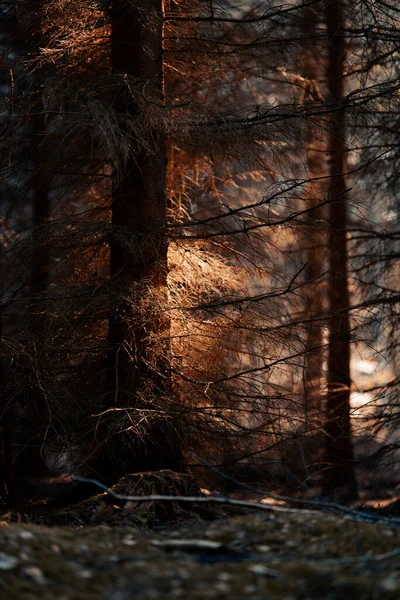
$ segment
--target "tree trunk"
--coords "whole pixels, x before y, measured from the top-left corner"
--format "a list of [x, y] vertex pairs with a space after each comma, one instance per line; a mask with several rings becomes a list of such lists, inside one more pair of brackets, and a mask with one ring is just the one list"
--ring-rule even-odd
[[[108, 406], [133, 409], [133, 419], [140, 419], [140, 410], [158, 406], [152, 404], [154, 400], [170, 398], [172, 393], [168, 355], [169, 351], [168, 335], [169, 323], [161, 312], [167, 301], [167, 253], [168, 249], [166, 175], [167, 158], [165, 141], [162, 132], [149, 123], [148, 139], [131, 140], [136, 147], [122, 166], [115, 171], [112, 196], [112, 237], [110, 249], [110, 275], [113, 293], [109, 322], [109, 359], [110, 385]], [[122, 119], [143, 120], [139, 100], [130, 94], [130, 85], [141, 98], [146, 94], [146, 102], [151, 103], [162, 111], [163, 93], [162, 29], [162, 0], [143, 0], [141, 7], [119, 0], [114, 0], [112, 7], [111, 55], [112, 70], [119, 82], [114, 108]], [[147, 439], [132, 451], [132, 461], [123, 468], [126, 472], [164, 468], [180, 469], [182, 460], [179, 441], [174, 428], [168, 426], [169, 415], [165, 414], [159, 418], [153, 418], [146, 434]], [[155, 303], [150, 307], [151, 293]]]
[[[48, 69], [42, 67], [33, 74], [33, 88], [30, 99], [33, 159], [32, 164], [32, 175], [29, 182], [32, 192], [32, 273], [30, 289], [32, 299], [30, 303], [32, 344], [33, 372], [31, 378], [35, 384], [30, 391], [29, 404], [26, 408], [30, 430], [29, 446], [18, 457], [16, 466], [19, 474], [40, 477], [46, 475], [48, 471], [44, 455], [48, 426], [51, 421], [50, 408], [42, 387], [39, 374], [45, 369], [49, 351], [46, 344], [48, 338], [49, 322], [46, 312], [46, 298], [48, 294], [50, 272], [49, 222], [51, 209], [50, 204], [50, 174], [48, 168], [47, 131], [44, 113], [43, 94], [44, 83]], [[43, 7], [43, 0], [32, 0], [28, 5], [31, 12], [30, 18], [31, 36], [29, 42], [31, 54], [36, 55], [45, 44], [42, 33]]]
[[[16, 484], [13, 447], [12, 438], [12, 424], [8, 399], [4, 396], [4, 392], [6, 385], [6, 380], [3, 356], [0, 355], [0, 391], [1, 395], [0, 402], [0, 497], [4, 495], [9, 508], [15, 508], [17, 503], [16, 496]], [[0, 343], [2, 343], [3, 329], [3, 297], [0, 300]]]
[[[41, 388], [39, 373], [43, 367], [42, 363], [46, 354], [47, 325], [44, 304], [49, 285], [49, 261], [48, 226], [50, 211], [48, 172], [46, 166], [46, 151], [43, 143], [46, 135], [46, 129], [43, 113], [41, 80], [44, 72], [40, 70], [33, 74], [33, 89], [29, 97], [30, 122], [27, 126], [27, 135], [31, 136], [30, 154], [28, 163], [31, 174], [27, 176], [26, 183], [31, 202], [31, 261], [27, 266], [30, 270], [29, 286], [28, 319], [31, 345], [30, 349], [31, 355], [28, 365], [30, 380], [33, 384], [29, 386], [29, 391], [22, 389], [17, 396], [6, 402], [3, 418], [3, 441], [9, 504], [16, 506], [16, 482], [19, 476], [39, 477], [47, 473], [47, 466], [43, 454], [43, 449], [50, 420], [48, 403]], [[24, 30], [18, 13], [15, 24], [16, 34], [26, 45], [26, 50], [34, 55], [42, 45], [41, 26], [41, 0], [33, 0], [25, 6], [30, 15], [28, 32]], [[16, 425], [16, 417], [19, 411], [23, 416], [22, 424]], [[2, 365], [2, 379], [5, 387], [5, 365]]]
[[[40, 375], [47, 367], [46, 363], [49, 356], [49, 349], [47, 343], [49, 328], [49, 321], [46, 312], [46, 302], [49, 286], [50, 249], [49, 244], [49, 221], [50, 215], [49, 174], [46, 168], [46, 150], [44, 145], [46, 134], [46, 128], [44, 119], [42, 115], [43, 111], [41, 77], [42, 73], [37, 73], [36, 88], [31, 100], [32, 120], [32, 149], [34, 153], [34, 158], [32, 178], [29, 182], [32, 190], [32, 274], [30, 282], [31, 299], [29, 305], [31, 321], [30, 325], [32, 340], [31, 355], [32, 365], [31, 379], [34, 384], [29, 393], [29, 404], [25, 406], [27, 428], [29, 428], [29, 446], [23, 450], [17, 458], [16, 467], [20, 475], [39, 477], [47, 474], [47, 468], [44, 456], [44, 448], [46, 441], [46, 434], [51, 418], [49, 405], [42, 387]], [[38, 39], [36, 49], [41, 45]]]
[[[33, 124], [34, 128], [33, 137], [33, 148], [37, 158], [31, 183], [33, 192], [32, 209], [32, 223], [33, 229], [32, 242], [33, 272], [31, 281], [32, 303], [32, 331], [42, 337], [45, 332], [45, 324], [43, 320], [43, 303], [49, 287], [49, 268], [50, 258], [48, 240], [48, 228], [50, 213], [49, 186], [48, 175], [45, 168], [46, 158], [41, 147], [46, 133], [44, 120], [42, 116], [34, 115]], [[36, 110], [42, 112], [43, 108], [40, 88], [35, 94], [34, 100], [37, 105]]]
[[326, 493], [351, 497], [358, 495], [354, 467], [350, 415], [350, 389], [351, 385], [350, 366], [350, 336], [349, 309], [350, 301], [348, 284], [347, 247], [347, 197], [345, 175], [346, 168], [345, 125], [345, 111], [343, 106], [344, 88], [343, 76], [345, 55], [344, 10], [343, 0], [328, 0], [326, 7], [326, 21], [329, 45], [327, 77], [330, 96], [333, 106], [329, 124], [329, 155], [330, 165], [329, 204], [329, 301], [330, 305], [328, 370], [326, 440], [326, 468], [324, 472], [323, 486]]
[[[304, 390], [306, 403], [307, 419], [311, 412], [319, 420], [322, 407], [322, 397], [323, 357], [322, 353], [323, 335], [321, 321], [312, 321], [322, 313], [322, 303], [321, 274], [323, 270], [323, 254], [324, 236], [321, 230], [321, 224], [324, 217], [324, 210], [320, 205], [323, 198], [322, 184], [320, 179], [325, 173], [324, 149], [321, 140], [321, 134], [312, 118], [307, 120], [306, 127], [306, 136], [305, 143], [307, 176], [309, 180], [305, 187], [307, 208], [312, 210], [307, 213], [306, 226], [306, 257], [307, 263], [305, 275], [307, 281], [305, 315], [308, 320], [306, 334], [304, 376]], [[306, 88], [303, 92], [305, 103], [310, 103], [320, 100], [317, 79], [320, 74], [320, 70], [317, 58], [318, 54], [315, 40], [317, 32], [317, 27], [320, 19], [318, 7], [307, 7], [302, 10], [302, 31], [305, 38], [309, 40], [305, 49], [302, 73], [306, 83]], [[315, 426], [311, 419], [310, 426]]]

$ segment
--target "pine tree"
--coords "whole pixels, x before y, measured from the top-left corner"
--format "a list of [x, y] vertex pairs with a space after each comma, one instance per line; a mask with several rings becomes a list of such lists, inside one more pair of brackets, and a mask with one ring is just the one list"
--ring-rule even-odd
[[[324, 257], [323, 248], [325, 243], [323, 227], [325, 212], [323, 204], [324, 190], [323, 180], [326, 174], [324, 140], [319, 124], [311, 117], [306, 122], [305, 147], [308, 182], [305, 185], [308, 212], [305, 230], [307, 249], [306, 259], [307, 263], [305, 275], [309, 282], [306, 298], [305, 315], [309, 322], [306, 326], [306, 337], [304, 375], [304, 384], [307, 410], [317, 413], [317, 420], [321, 419], [322, 404], [323, 362], [323, 330], [320, 318], [323, 312], [322, 274], [324, 270]], [[301, 15], [301, 32], [305, 40], [301, 70], [303, 80], [302, 99], [312, 109], [313, 103], [317, 104], [321, 102], [320, 81], [322, 77], [321, 61], [317, 59], [320, 46], [317, 42], [317, 33], [321, 18], [318, 5], [304, 8]]]
[[350, 418], [350, 394], [351, 386], [350, 363], [350, 324], [349, 309], [350, 305], [347, 242], [347, 218], [348, 206], [345, 174], [347, 170], [346, 153], [346, 112], [344, 104], [345, 21], [344, 4], [343, 0], [330, 0], [326, 5], [326, 25], [329, 45], [327, 73], [328, 87], [333, 108], [329, 121], [329, 146], [330, 180], [328, 192], [329, 208], [329, 239], [328, 243], [329, 263], [329, 348], [327, 382], [328, 388], [326, 404], [327, 408], [327, 421], [325, 427], [327, 437], [326, 448], [326, 461], [327, 465], [324, 476], [324, 487], [327, 492], [343, 493], [350, 497], [357, 494], [357, 486], [355, 477]]
[[[132, 140], [132, 151], [122, 166], [114, 172], [111, 212], [112, 236], [110, 251], [110, 278], [116, 300], [111, 307], [108, 332], [110, 381], [109, 407], [130, 407], [137, 411], [150, 409], [152, 396], [167, 400], [172, 393], [169, 359], [169, 319], [163, 315], [167, 301], [168, 244], [167, 223], [168, 209], [166, 183], [167, 153], [163, 131], [150, 124], [146, 139]], [[147, 103], [156, 105], [161, 113], [163, 108], [162, 5], [161, 0], [146, 0], [140, 7], [118, 0], [114, 0], [111, 10], [111, 67], [118, 83], [113, 108], [122, 119], [143, 119], [137, 99], [130, 93], [129, 81], [136, 87], [136, 94], [144, 94]], [[132, 464], [126, 466], [127, 470], [154, 469], [166, 467], [178, 470], [182, 467], [182, 457], [178, 438], [174, 430], [157, 423], [150, 427], [151, 432], [147, 448], [131, 455]], [[151, 357], [155, 337], [163, 347], [157, 348], [158, 358]], [[140, 307], [151, 311], [149, 319]]]

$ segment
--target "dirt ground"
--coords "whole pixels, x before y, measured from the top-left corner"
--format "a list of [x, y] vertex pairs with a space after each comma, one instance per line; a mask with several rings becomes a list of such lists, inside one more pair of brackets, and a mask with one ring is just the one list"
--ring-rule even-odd
[[150, 600], [176, 598], [188, 599], [321, 600], [398, 600], [400, 596], [400, 528], [384, 523], [367, 523], [324, 513], [299, 510], [291, 512], [265, 512], [161, 528], [146, 531], [136, 525], [114, 526], [108, 525], [52, 527], [38, 525], [8, 523], [6, 514], [0, 528], [0, 599], [5, 600]]
[[[398, 509], [380, 522], [367, 522], [363, 514], [340, 516], [327, 512], [291, 508], [287, 505], [237, 506], [206, 500], [194, 477], [166, 471], [125, 476], [111, 490], [73, 505], [61, 506], [44, 501], [13, 512], [0, 511], [0, 600], [150, 600], [179, 599], [330, 600], [399, 600], [400, 594], [400, 521], [394, 516]], [[155, 495], [202, 497], [202, 502], [132, 501], [131, 496]]]

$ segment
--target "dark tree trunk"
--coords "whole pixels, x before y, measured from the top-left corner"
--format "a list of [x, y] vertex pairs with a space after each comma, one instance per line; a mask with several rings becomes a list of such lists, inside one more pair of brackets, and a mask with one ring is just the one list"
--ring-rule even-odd
[[357, 486], [355, 477], [350, 416], [350, 390], [351, 386], [350, 365], [350, 334], [349, 311], [350, 301], [348, 284], [347, 231], [347, 197], [345, 175], [346, 168], [345, 123], [345, 111], [343, 106], [344, 88], [343, 76], [345, 55], [344, 12], [343, 0], [328, 0], [326, 11], [326, 19], [329, 47], [327, 78], [330, 98], [334, 105], [329, 124], [329, 151], [330, 167], [329, 204], [329, 296], [330, 309], [328, 373], [326, 437], [326, 468], [324, 472], [324, 489], [326, 493], [342, 494], [349, 497], [357, 495]]
[[[46, 129], [43, 112], [41, 77], [44, 73], [36, 73], [35, 90], [32, 96], [32, 146], [34, 157], [32, 178], [29, 183], [32, 191], [32, 273], [30, 287], [30, 310], [32, 345], [32, 370], [31, 379], [33, 383], [25, 410], [26, 414], [25, 421], [29, 430], [29, 446], [17, 457], [16, 468], [20, 474], [38, 477], [47, 474], [47, 468], [44, 456], [44, 448], [46, 444], [46, 434], [51, 418], [49, 406], [42, 388], [40, 373], [46, 368], [47, 357], [51, 359], [49, 355], [49, 350], [46, 346], [48, 337], [49, 323], [46, 313], [46, 303], [49, 287], [50, 250], [49, 236], [50, 201], [49, 190], [49, 174], [46, 167]], [[41, 46], [38, 38], [36, 47]]]
[[[172, 393], [168, 355], [169, 351], [168, 337], [169, 321], [163, 315], [160, 307], [164, 308], [167, 301], [167, 253], [168, 249], [166, 176], [167, 156], [163, 132], [150, 123], [147, 132], [148, 139], [132, 140], [133, 149], [129, 157], [119, 170], [115, 170], [112, 199], [112, 238], [110, 250], [110, 275], [113, 293], [109, 322], [109, 361], [110, 383], [108, 406], [142, 410], [149, 409], [149, 398], [170, 398]], [[140, 100], [130, 94], [130, 84], [140, 96], [161, 109], [163, 96], [162, 25], [162, 0], [144, 0], [139, 8], [122, 0], [114, 0], [112, 7], [111, 55], [112, 70], [119, 82], [114, 108], [122, 119], [141, 120]], [[168, 426], [168, 415], [153, 419], [146, 434], [147, 439], [132, 449], [132, 462], [123, 467], [124, 471], [153, 470], [161, 468], [181, 469], [182, 460], [179, 441], [174, 428]], [[144, 314], [138, 306], [152, 289], [156, 296], [153, 312]], [[155, 339], [159, 347], [155, 356], [153, 351]], [[132, 412], [133, 418], [139, 420], [139, 413]]]
[[[38, 477], [46, 475], [48, 471], [44, 455], [44, 450], [46, 443], [46, 433], [51, 419], [50, 410], [40, 379], [40, 374], [46, 366], [46, 357], [50, 356], [46, 344], [49, 323], [46, 317], [46, 299], [49, 288], [50, 249], [49, 242], [50, 196], [50, 175], [47, 164], [48, 155], [47, 146], [47, 129], [44, 115], [45, 109], [43, 102], [43, 88], [47, 70], [42, 67], [33, 73], [33, 87], [30, 100], [32, 147], [32, 175], [29, 182], [32, 192], [32, 272], [30, 289], [31, 297], [30, 307], [31, 321], [33, 372], [31, 378], [33, 383], [26, 412], [25, 420], [30, 431], [29, 445], [17, 458], [16, 468], [20, 474]], [[30, 53], [36, 55], [45, 43], [42, 33], [43, 0], [32, 0], [28, 4], [30, 11], [29, 25], [31, 33], [29, 41]]]
[[[32, 207], [32, 223], [33, 227], [32, 244], [33, 272], [31, 281], [32, 303], [32, 330], [42, 338], [45, 332], [44, 311], [43, 303], [49, 287], [49, 272], [50, 256], [48, 238], [48, 228], [50, 213], [49, 186], [49, 177], [45, 167], [46, 159], [42, 146], [46, 133], [44, 121], [41, 116], [35, 116], [33, 122], [34, 126], [33, 139], [33, 148], [37, 158], [31, 183], [33, 192]], [[40, 88], [35, 93], [36, 111], [43, 111]]]
[[[48, 404], [44, 396], [38, 376], [44, 356], [47, 333], [44, 304], [49, 285], [49, 262], [48, 225], [50, 213], [49, 190], [45, 145], [46, 128], [43, 115], [42, 94], [42, 82], [43, 72], [38, 70], [32, 77], [32, 90], [28, 100], [31, 119], [27, 126], [26, 135], [31, 137], [30, 153], [28, 161], [30, 175], [26, 175], [26, 183], [31, 202], [31, 260], [27, 265], [30, 273], [29, 282], [28, 319], [31, 338], [31, 354], [28, 366], [31, 384], [28, 393], [24, 388], [10, 399], [5, 397], [2, 416], [3, 446], [8, 502], [10, 506], [16, 506], [16, 481], [21, 476], [40, 477], [48, 472], [43, 454], [46, 432], [49, 421]], [[15, 16], [14, 29], [15, 41], [25, 47], [25, 52], [34, 55], [42, 45], [41, 26], [41, 0], [33, 0], [24, 6], [29, 15], [17, 12]], [[2, 363], [1, 384], [5, 388], [6, 368]], [[21, 18], [30, 20], [28, 29], [21, 22]], [[36, 365], [35, 357], [40, 357]]]
[[[6, 385], [5, 374], [4, 361], [2, 356], [0, 356], [0, 392], [1, 396], [0, 401], [0, 486], [0, 496], [4, 496], [10, 508], [16, 508], [16, 477], [14, 463], [14, 456], [12, 440], [12, 422], [9, 403], [4, 396], [4, 390]], [[0, 301], [0, 342], [2, 341], [3, 331], [3, 315], [2, 298]]]

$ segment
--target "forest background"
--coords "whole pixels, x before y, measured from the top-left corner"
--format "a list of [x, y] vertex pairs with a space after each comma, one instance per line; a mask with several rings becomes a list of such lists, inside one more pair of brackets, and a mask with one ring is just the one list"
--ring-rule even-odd
[[398, 9], [392, 1], [312, 0], [308, 2], [161, 2], [157, 0], [6, 0], [1, 3], [1, 297], [0, 404], [3, 494], [15, 504], [19, 481], [89, 474], [108, 484], [127, 473], [163, 469], [194, 472], [202, 483], [222, 487], [229, 479], [308, 496], [319, 492], [343, 500], [395, 487], [398, 474], [398, 433], [399, 201], [399, 48]]

